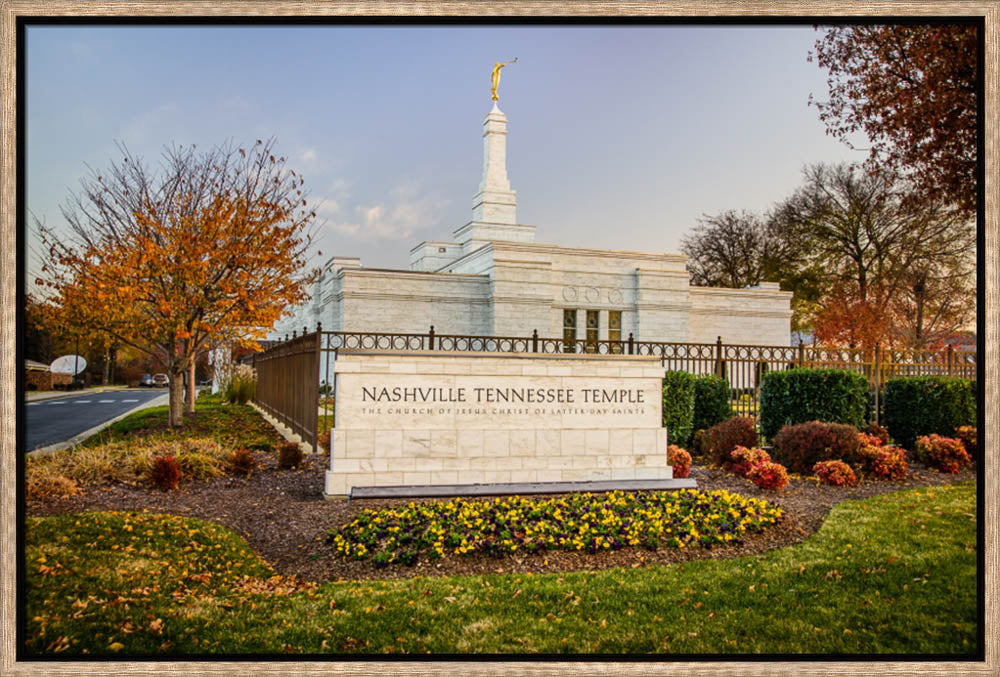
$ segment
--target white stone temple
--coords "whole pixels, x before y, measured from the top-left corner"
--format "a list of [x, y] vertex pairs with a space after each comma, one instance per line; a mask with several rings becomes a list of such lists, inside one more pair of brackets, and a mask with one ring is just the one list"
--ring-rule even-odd
[[358, 258], [335, 256], [328, 260], [311, 291], [311, 301], [297, 308], [269, 334], [273, 340], [321, 323], [324, 330], [357, 332], [426, 333], [432, 324], [436, 333], [483, 336], [530, 336], [535, 329], [540, 337], [609, 340], [627, 339], [630, 333], [640, 341], [712, 343], [719, 337], [728, 344], [789, 346], [792, 293], [780, 291], [776, 282], [749, 289], [691, 287], [686, 255], [578, 248], [536, 242], [536, 226], [517, 223], [516, 191], [512, 190], [506, 172], [507, 117], [495, 104], [484, 120], [484, 160], [482, 180], [473, 201], [472, 220], [454, 230], [451, 240], [421, 242], [410, 250], [410, 270], [365, 269]]

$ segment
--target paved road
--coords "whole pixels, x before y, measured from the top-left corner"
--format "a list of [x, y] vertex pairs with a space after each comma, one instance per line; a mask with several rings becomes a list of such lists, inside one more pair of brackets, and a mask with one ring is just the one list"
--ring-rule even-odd
[[98, 393], [87, 393], [26, 403], [25, 450], [29, 451], [68, 440], [81, 433], [166, 394], [166, 389], [117, 390]]

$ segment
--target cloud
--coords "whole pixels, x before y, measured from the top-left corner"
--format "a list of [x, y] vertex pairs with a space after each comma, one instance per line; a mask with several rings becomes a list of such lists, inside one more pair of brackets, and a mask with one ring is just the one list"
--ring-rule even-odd
[[420, 195], [415, 188], [403, 187], [389, 192], [389, 200], [383, 203], [354, 205], [347, 213], [351, 216], [345, 218], [343, 209], [338, 201], [326, 199], [317, 210], [317, 214], [324, 226], [335, 233], [356, 241], [371, 243], [404, 240], [412, 237], [415, 233], [435, 227], [440, 223], [440, 214], [449, 202], [432, 195]]
[[317, 152], [315, 148], [309, 148], [300, 153], [300, 160], [304, 163], [312, 163], [316, 161], [318, 157]]

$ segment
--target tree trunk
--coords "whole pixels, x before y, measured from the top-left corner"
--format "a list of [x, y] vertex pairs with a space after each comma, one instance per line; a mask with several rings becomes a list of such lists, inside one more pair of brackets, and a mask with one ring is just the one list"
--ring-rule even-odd
[[110, 367], [111, 363], [110, 348], [105, 348], [102, 380], [102, 384], [106, 386], [110, 384]]
[[195, 413], [196, 385], [195, 373], [196, 367], [195, 359], [191, 359], [187, 374], [187, 386], [185, 406], [185, 413], [193, 415]]
[[169, 423], [171, 427], [180, 427], [183, 423], [183, 405], [184, 399], [183, 370], [179, 365], [171, 368], [169, 376]]

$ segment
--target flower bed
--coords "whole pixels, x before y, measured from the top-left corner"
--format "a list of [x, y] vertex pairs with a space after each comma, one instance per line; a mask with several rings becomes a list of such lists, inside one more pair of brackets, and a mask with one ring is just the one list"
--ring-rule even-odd
[[550, 498], [508, 497], [489, 500], [455, 499], [445, 502], [410, 503], [400, 508], [362, 511], [353, 521], [332, 532], [327, 540], [341, 556], [359, 559], [371, 557], [376, 565], [413, 564], [419, 559], [435, 560], [446, 556], [482, 553], [497, 557], [518, 552], [538, 552], [548, 550], [617, 550], [625, 547], [658, 548], [708, 547], [740, 540], [742, 535], [759, 532], [779, 522], [782, 510], [762, 501], [721, 490], [708, 492], [685, 490], [672, 492], [611, 492], [607, 494], [574, 494]]

